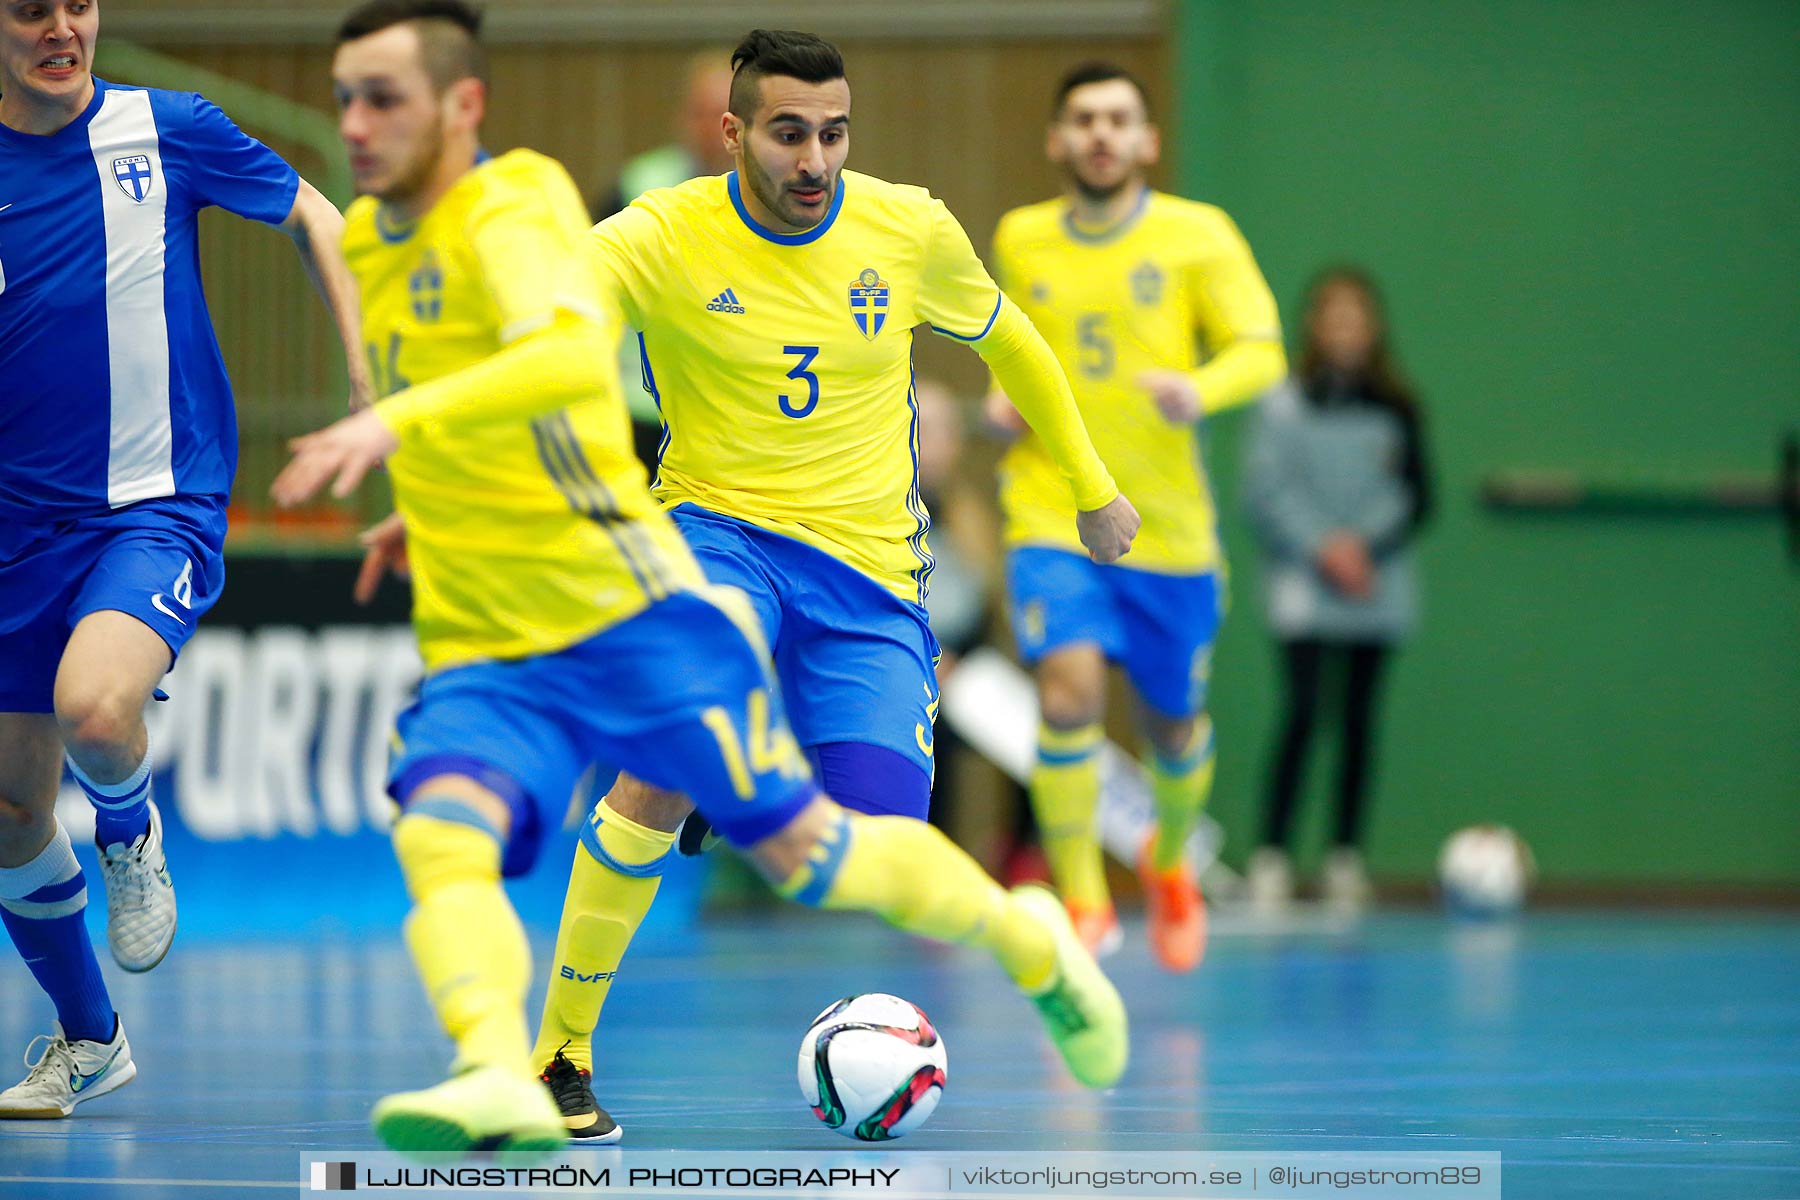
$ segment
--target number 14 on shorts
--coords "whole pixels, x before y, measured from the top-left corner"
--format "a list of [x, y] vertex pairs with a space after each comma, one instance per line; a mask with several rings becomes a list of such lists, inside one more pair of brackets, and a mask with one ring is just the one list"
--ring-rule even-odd
[[743, 712], [745, 728], [741, 737], [738, 723], [724, 705], [714, 705], [704, 710], [700, 717], [717, 741], [735, 792], [740, 799], [749, 800], [756, 795], [755, 778], [773, 771], [788, 779], [800, 778], [805, 774], [806, 766], [798, 744], [784, 722], [778, 726], [773, 723], [770, 696], [766, 689], [757, 688], [748, 694]]

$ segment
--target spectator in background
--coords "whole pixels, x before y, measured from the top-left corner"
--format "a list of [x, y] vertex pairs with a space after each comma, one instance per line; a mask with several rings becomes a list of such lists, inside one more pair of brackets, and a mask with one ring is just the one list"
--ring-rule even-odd
[[687, 62], [683, 100], [674, 117], [675, 140], [634, 157], [625, 163], [616, 182], [597, 199], [593, 213], [596, 223], [620, 211], [646, 191], [676, 185], [698, 176], [724, 174], [733, 168], [733, 159], [723, 146], [722, 117], [729, 105], [731, 47], [715, 47], [695, 53]]
[[[675, 140], [633, 157], [624, 164], [617, 179], [593, 204], [593, 217], [597, 223], [619, 212], [646, 191], [673, 186], [699, 176], [723, 174], [733, 169], [733, 157], [724, 148], [722, 118], [729, 105], [731, 46], [701, 50], [688, 59], [683, 100], [674, 115]], [[654, 471], [662, 434], [661, 416], [655, 400], [643, 382], [637, 338], [629, 335], [621, 345], [620, 364], [622, 389], [632, 421], [634, 450], [645, 465]]]
[[1277, 907], [1292, 897], [1292, 877], [1286, 848], [1320, 700], [1322, 674], [1328, 660], [1344, 664], [1344, 734], [1334, 841], [1324, 872], [1323, 896], [1335, 904], [1360, 907], [1371, 895], [1361, 852], [1378, 681], [1391, 648], [1411, 633], [1418, 606], [1410, 542], [1429, 512], [1430, 499], [1417, 402], [1392, 360], [1381, 301], [1372, 280], [1358, 268], [1340, 267], [1321, 273], [1308, 291], [1298, 372], [1262, 405], [1247, 468], [1247, 503], [1264, 555], [1263, 575], [1269, 623], [1282, 646], [1286, 681], [1286, 720], [1271, 770], [1263, 845], [1252, 856], [1248, 878], [1253, 903]]

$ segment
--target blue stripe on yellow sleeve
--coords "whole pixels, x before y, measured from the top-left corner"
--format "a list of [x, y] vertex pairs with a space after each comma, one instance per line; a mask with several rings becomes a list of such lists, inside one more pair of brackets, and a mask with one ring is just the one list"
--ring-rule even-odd
[[982, 330], [974, 335], [968, 337], [934, 325], [930, 326], [934, 332], [958, 340], [966, 342], [976, 342], [987, 336], [991, 330], [999, 314], [1004, 296], [1004, 292], [998, 292], [996, 298], [994, 308]]

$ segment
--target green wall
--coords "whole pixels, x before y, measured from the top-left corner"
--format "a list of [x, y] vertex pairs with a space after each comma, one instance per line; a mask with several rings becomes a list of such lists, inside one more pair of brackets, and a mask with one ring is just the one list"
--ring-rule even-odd
[[[1440, 838], [1461, 824], [1490, 819], [1512, 824], [1533, 844], [1547, 880], [1800, 883], [1800, 568], [1787, 561], [1775, 517], [1504, 515], [1482, 508], [1476, 487], [1488, 471], [1513, 467], [1567, 468], [1609, 476], [1772, 472], [1778, 432], [1800, 428], [1800, 5], [1789, 3], [1442, 2], [1411, 0], [1228, 3], [1176, 0], [1178, 176], [1185, 193], [1223, 205], [1243, 226], [1292, 324], [1303, 282], [1322, 263], [1348, 259], [1368, 265], [1386, 285], [1398, 351], [1427, 401], [1440, 509], [1422, 547], [1427, 621], [1391, 674], [1369, 848], [1376, 872], [1393, 878], [1426, 874]], [[1254, 835], [1277, 698], [1250, 540], [1235, 513], [1227, 519], [1236, 606], [1215, 668], [1214, 707], [1224, 747], [1216, 806], [1241, 858]], [[1211, 460], [1233, 511], [1245, 421], [1228, 418], [1212, 430]], [[1335, 747], [1315, 761], [1311, 796], [1322, 798], [1335, 764]], [[1322, 839], [1317, 803], [1309, 806], [1308, 845]]]

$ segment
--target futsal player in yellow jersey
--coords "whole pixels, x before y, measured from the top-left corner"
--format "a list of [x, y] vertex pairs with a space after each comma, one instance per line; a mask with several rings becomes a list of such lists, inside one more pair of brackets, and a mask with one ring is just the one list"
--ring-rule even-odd
[[[849, 146], [851, 97], [839, 51], [812, 34], [755, 30], [734, 50], [730, 111], [721, 114], [721, 135], [737, 162], [733, 172], [647, 193], [593, 230], [593, 259], [641, 340], [644, 383], [656, 397], [666, 426], [653, 490], [684, 534], [710, 580], [746, 594], [772, 653], [794, 731], [827, 792], [848, 809], [924, 820], [930, 797], [937, 647], [923, 605], [932, 563], [928, 515], [918, 492], [918, 407], [912, 391], [911, 350], [916, 325], [971, 345], [1007, 385], [1036, 429], [1078, 542], [1108, 562], [1127, 548], [1138, 521], [1091, 447], [1056, 357], [987, 273], [954, 216], [925, 190], [842, 170]], [[588, 1129], [591, 1035], [627, 945], [650, 902], [688, 801], [622, 778], [606, 806], [661, 835], [659, 842], [614, 849], [607, 824], [585, 839], [571, 878], [536, 1056], [578, 1137]]]
[[[647, 495], [610, 364], [620, 326], [582, 247], [586, 224], [573, 183], [556, 163], [525, 150], [486, 160], [476, 138], [485, 103], [477, 14], [456, 0], [374, 0], [344, 20], [332, 69], [342, 132], [362, 197], [350, 208], [344, 250], [361, 292], [364, 339], [384, 397], [373, 408], [300, 440], [273, 490], [280, 504], [298, 504], [328, 484], [340, 498], [383, 459], [391, 470], [399, 515], [376, 531], [361, 586], [404, 560], [414, 579], [414, 622], [427, 668], [416, 702], [400, 716], [388, 788], [399, 807], [392, 840], [413, 904], [405, 936], [435, 1011], [458, 1047], [454, 1077], [434, 1088], [385, 1097], [372, 1113], [378, 1135], [397, 1150], [546, 1149], [562, 1145], [568, 1128], [532, 1063], [523, 1007], [529, 976], [529, 948], [500, 880], [528, 870], [589, 762], [615, 762], [658, 786], [683, 792], [785, 895], [808, 905], [875, 912], [909, 931], [988, 948], [1036, 1005], [1074, 1074], [1093, 1087], [1113, 1083], [1127, 1061], [1125, 1010], [1048, 891], [1003, 891], [970, 859], [924, 822], [844, 812], [816, 787], [749, 630], [716, 602], [674, 526]], [[592, 828], [623, 853], [654, 840], [652, 832], [601, 806]]]
[[[1158, 824], [1138, 863], [1149, 903], [1149, 936], [1161, 964], [1174, 971], [1192, 970], [1204, 952], [1204, 907], [1181, 854], [1212, 784], [1214, 738], [1203, 708], [1208, 662], [1222, 611], [1221, 562], [1214, 507], [1200, 452], [1198, 422], [1253, 398], [1284, 374], [1276, 306], [1244, 240], [1222, 210], [1149, 189], [1143, 174], [1159, 153], [1142, 86], [1120, 67], [1092, 63], [1069, 74], [1058, 91], [1047, 147], [1069, 182], [1064, 196], [1006, 213], [995, 234], [995, 269], [1006, 289], [1042, 332], [1064, 364], [1094, 442], [1142, 513], [1143, 525], [1128, 562], [1099, 566], [1081, 555], [1072, 512], [1047, 449], [1036, 435], [1018, 439], [1001, 462], [1010, 609], [1021, 655], [1036, 671], [1042, 721], [1031, 795], [1052, 872], [1084, 940], [1098, 951], [1117, 944], [1118, 933], [1095, 829], [1106, 661], [1121, 662], [1142, 701], [1150, 743]], [[1015, 420], [1000, 379], [989, 410], [1002, 424]]]

